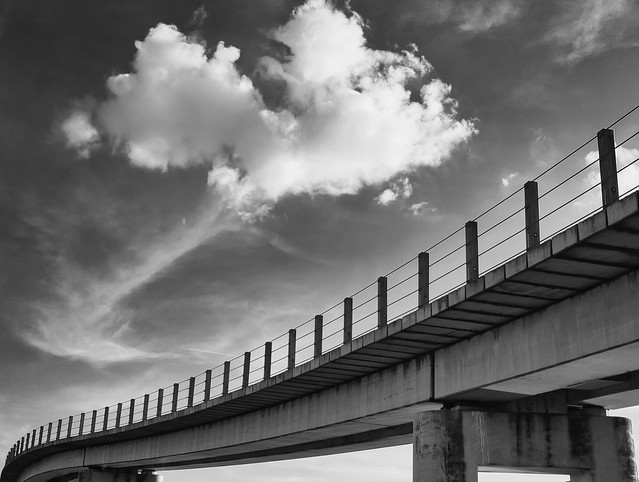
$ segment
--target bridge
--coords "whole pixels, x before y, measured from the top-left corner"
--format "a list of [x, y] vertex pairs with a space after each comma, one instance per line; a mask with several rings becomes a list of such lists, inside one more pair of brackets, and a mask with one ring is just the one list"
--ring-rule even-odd
[[[621, 193], [617, 176], [639, 158], [619, 168], [615, 153], [639, 131], [616, 145], [613, 130], [608, 127], [570, 154], [574, 155], [596, 139], [599, 159], [547, 187], [540, 197], [538, 180], [528, 181], [524, 187], [426, 251], [302, 325], [252, 351], [191, 378], [123, 402], [41, 425], [20, 438], [8, 453], [0, 482], [95, 481], [155, 480], [157, 470], [254, 463], [413, 443], [415, 482], [476, 481], [478, 470], [534, 471], [570, 474], [570, 481], [637, 481], [629, 421], [607, 416], [605, 410], [639, 404], [639, 192], [636, 185]], [[549, 202], [570, 179], [576, 179], [592, 166], [602, 179], [573, 197], [565, 194]], [[577, 199], [590, 196], [599, 189], [602, 201], [590, 211], [568, 220]], [[479, 221], [510, 202], [515, 210], [479, 232]], [[538, 177], [562, 165], [567, 156]], [[542, 238], [542, 227], [552, 232]], [[493, 265], [480, 271], [480, 263]], [[503, 233], [510, 223], [513, 232]]]

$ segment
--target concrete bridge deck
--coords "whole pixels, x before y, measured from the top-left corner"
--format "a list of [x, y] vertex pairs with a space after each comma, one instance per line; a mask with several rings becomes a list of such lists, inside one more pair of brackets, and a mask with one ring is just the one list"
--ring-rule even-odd
[[73, 473], [84, 467], [123, 468], [132, 467], [153, 469], [226, 465], [347, 451], [411, 442], [413, 415], [454, 403], [491, 404], [507, 403], [527, 396], [561, 390], [572, 404], [595, 404], [610, 408], [636, 404], [637, 375], [639, 368], [639, 311], [637, 270], [639, 266], [639, 198], [637, 191], [538, 246], [414, 312], [286, 372], [228, 394], [176, 412], [102, 432], [36, 444], [8, 462], [0, 477], [0, 482], [43, 481]]

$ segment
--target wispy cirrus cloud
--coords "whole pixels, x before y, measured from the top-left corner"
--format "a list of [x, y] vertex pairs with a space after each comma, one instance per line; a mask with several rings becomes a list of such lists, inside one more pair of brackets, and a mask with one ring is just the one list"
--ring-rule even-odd
[[555, 59], [558, 63], [570, 65], [575, 64], [588, 57], [594, 56], [608, 50], [620, 47], [639, 44], [639, 36], [636, 31], [639, 26], [639, 10], [635, 2], [631, 0], [589, 0], [581, 2], [562, 1], [560, 5], [563, 11], [553, 23], [544, 41], [555, 45], [556, 49]]

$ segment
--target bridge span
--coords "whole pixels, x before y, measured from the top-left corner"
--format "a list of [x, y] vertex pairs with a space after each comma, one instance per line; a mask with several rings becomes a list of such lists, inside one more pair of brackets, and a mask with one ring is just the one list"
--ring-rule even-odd
[[271, 375], [272, 345], [265, 344], [262, 379], [252, 382], [250, 352], [245, 355], [240, 387], [229, 389], [230, 363], [224, 365], [219, 396], [213, 396], [214, 379], [210, 370], [204, 375], [202, 399], [195, 402], [195, 378], [189, 380], [184, 407], [179, 406], [179, 387], [144, 396], [139, 414], [134, 400], [106, 409], [43, 425], [21, 438], [10, 451], [0, 482], [39, 482], [78, 479], [96, 482], [152, 478], [152, 472], [161, 469], [207, 467], [287, 459], [410, 443], [414, 444], [414, 481], [474, 481], [478, 470], [536, 470], [570, 474], [571, 482], [637, 480], [628, 421], [605, 416], [605, 409], [639, 404], [639, 191], [619, 198], [612, 131], [599, 132], [603, 208], [540, 243], [536, 182], [525, 184], [525, 251], [479, 276], [476, 222], [465, 225], [465, 284], [431, 301], [428, 253], [418, 255], [418, 307], [389, 323], [386, 277], [377, 280], [377, 327], [357, 338], [352, 335], [352, 299], [345, 299], [341, 344], [327, 351], [322, 343], [323, 318], [315, 316], [313, 356], [303, 363], [296, 363], [296, 333], [290, 330], [285, 371]]

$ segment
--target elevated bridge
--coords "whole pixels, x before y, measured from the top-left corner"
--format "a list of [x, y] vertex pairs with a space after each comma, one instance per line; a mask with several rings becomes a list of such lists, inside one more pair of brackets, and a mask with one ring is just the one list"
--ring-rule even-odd
[[[9, 452], [0, 482], [40, 482], [75, 479], [111, 482], [116, 480], [151, 479], [155, 470], [217, 466], [286, 459], [410, 443], [414, 443], [414, 481], [477, 481], [477, 470], [535, 470], [569, 474], [573, 482], [637, 480], [628, 421], [605, 416], [605, 409], [639, 404], [639, 192], [631, 191], [620, 198], [612, 130], [604, 129], [598, 135], [602, 206], [541, 242], [538, 187], [536, 182], [525, 183], [523, 208], [525, 249], [480, 275], [477, 221], [468, 222], [463, 229], [464, 283], [430, 300], [432, 262], [427, 251], [416, 256], [415, 289], [409, 292], [416, 305], [397, 316], [389, 316], [389, 308], [408, 297], [389, 301], [388, 278], [380, 277], [375, 284], [373, 324], [371, 329], [354, 337], [353, 298], [345, 298], [338, 331], [326, 337], [324, 315], [314, 316], [308, 335], [313, 341], [300, 349], [300, 334], [292, 329], [284, 338], [282, 359], [274, 359], [273, 341], [265, 344], [258, 360], [248, 351], [241, 360], [235, 387], [231, 362], [186, 381], [119, 404], [42, 425], [19, 439]], [[310, 350], [311, 354], [305, 361], [299, 357]]]

